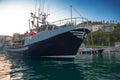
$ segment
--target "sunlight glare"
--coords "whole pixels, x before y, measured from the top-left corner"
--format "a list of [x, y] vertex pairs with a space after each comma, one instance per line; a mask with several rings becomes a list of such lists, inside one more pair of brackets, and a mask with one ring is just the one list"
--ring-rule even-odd
[[18, 6], [17, 5], [11, 6], [10, 5], [5, 7], [2, 9], [1, 7], [0, 12], [0, 23], [1, 21], [0, 26], [0, 35], [13, 35], [13, 33], [21, 33], [22, 34], [26, 32], [26, 29], [27, 31], [29, 27], [28, 22], [29, 17], [30, 19], [30, 13], [29, 9], [24, 7]]

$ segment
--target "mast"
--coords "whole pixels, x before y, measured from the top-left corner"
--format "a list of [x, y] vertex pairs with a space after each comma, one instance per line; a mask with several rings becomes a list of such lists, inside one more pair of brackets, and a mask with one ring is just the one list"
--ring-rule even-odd
[[29, 28], [31, 31], [30, 20], [31, 19], [28, 19], [29, 24]]
[[70, 12], [71, 22], [72, 24], [72, 4], [70, 7]]
[[37, 4], [37, 0], [36, 0], [35, 7], [35, 14], [36, 12]]

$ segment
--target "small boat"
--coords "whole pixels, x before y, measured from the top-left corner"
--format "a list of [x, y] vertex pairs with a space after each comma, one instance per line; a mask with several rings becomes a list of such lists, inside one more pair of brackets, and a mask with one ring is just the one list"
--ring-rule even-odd
[[101, 53], [105, 50], [103, 49], [99, 49], [87, 48], [80, 48], [79, 51], [80, 54], [87, 54], [85, 53], [89, 54], [100, 53]]
[[29, 20], [29, 24], [30, 30], [27, 31], [27, 36], [25, 36], [24, 40], [18, 41], [18, 42], [23, 44], [21, 46], [17, 46], [4, 49], [8, 52], [8, 55], [11, 55], [21, 57], [19, 56], [26, 57], [60, 57], [70, 57], [75, 56], [81, 44], [87, 35], [88, 34], [90, 33], [90, 28], [87, 27], [89, 26], [82, 26], [83, 22], [88, 21], [86, 18], [80, 17], [73, 17], [65, 19], [60, 20], [53, 22], [49, 23], [51, 22], [46, 21], [46, 19], [48, 16], [48, 14], [41, 12], [39, 8], [38, 11], [39, 12], [31, 13], [31, 18]]

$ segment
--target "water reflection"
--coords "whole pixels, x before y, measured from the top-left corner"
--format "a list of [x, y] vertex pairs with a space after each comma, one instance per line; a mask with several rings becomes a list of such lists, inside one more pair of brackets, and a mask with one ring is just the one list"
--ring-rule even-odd
[[13, 80], [27, 80], [25, 79], [24, 79], [25, 73], [28, 69], [29, 72], [29, 67], [27, 67], [27, 66], [23, 60], [24, 59], [20, 59], [12, 58], [13, 59], [8, 59], [11, 61], [12, 65], [11, 70], [12, 68], [11, 74], [10, 72], [11, 78]]
[[[119, 69], [120, 65], [120, 54], [118, 53], [105, 53], [98, 55], [99, 54], [93, 55], [87, 55], [89, 54], [84, 55], [80, 55], [79, 59], [78, 57], [76, 61], [80, 67], [81, 65], [83, 69], [84, 70], [82, 70], [85, 77], [84, 76], [84, 80], [120, 80], [120, 67]], [[88, 57], [82, 58], [84, 57], [81, 56], [90, 56]]]
[[120, 80], [120, 54], [118, 53], [104, 53], [102, 54], [84, 54], [77, 56], [77, 57], [74, 61], [64, 60], [49, 60], [31, 59], [14, 59], [16, 58], [9, 59], [9, 63], [11, 64], [12, 63], [9, 68], [11, 70], [6, 74], [9, 74], [11, 79], [12, 80]]
[[10, 75], [9, 74], [11, 71], [11, 67], [12, 65], [10, 61], [6, 59], [5, 55], [4, 54], [0, 54], [0, 80], [10, 80]]
[[[31, 60], [24, 59], [23, 61], [21, 60], [20, 60], [19, 64], [17, 60], [16, 59], [13, 63], [14, 67], [11, 68], [13, 68], [12, 71], [11, 76], [12, 74], [12, 78], [14, 77], [18, 77], [16, 78], [20, 77], [15, 75], [18, 74], [20, 74], [21, 71], [23, 73], [21, 77], [23, 77], [18, 79], [31, 80], [73, 80], [82, 79], [83, 76], [82, 75], [80, 70], [78, 71], [77, 67], [76, 69], [77, 65], [78, 64], [74, 64], [74, 62], [68, 61], [49, 60], [50, 61], [46, 60], [41, 60], [37, 59]], [[21, 69], [20, 66], [23, 66]], [[17, 61], [17, 64], [14, 63], [16, 63]]]

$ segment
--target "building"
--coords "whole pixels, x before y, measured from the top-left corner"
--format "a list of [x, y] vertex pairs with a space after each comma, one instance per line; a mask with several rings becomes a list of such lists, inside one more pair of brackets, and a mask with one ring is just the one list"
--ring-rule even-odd
[[120, 42], [115, 42], [115, 47], [119, 47], [120, 49]]
[[107, 32], [114, 31], [114, 26], [110, 25], [105, 25], [101, 28], [103, 32], [104, 31]]
[[91, 26], [92, 28], [91, 27], [93, 33], [93, 31], [102, 30], [100, 29], [104, 26], [100, 24], [96, 24]]
[[112, 25], [106, 25], [98, 24], [94, 24], [96, 25], [92, 25], [91, 27], [92, 33], [94, 31], [101, 30], [105, 32], [115, 31], [114, 30], [114, 26]]
[[10, 41], [12, 41], [12, 37], [7, 35], [0, 35], [0, 49], [2, 49], [4, 47], [8, 47], [10, 45]]

